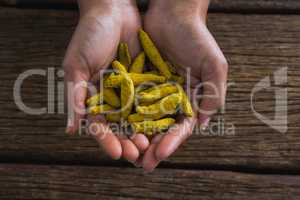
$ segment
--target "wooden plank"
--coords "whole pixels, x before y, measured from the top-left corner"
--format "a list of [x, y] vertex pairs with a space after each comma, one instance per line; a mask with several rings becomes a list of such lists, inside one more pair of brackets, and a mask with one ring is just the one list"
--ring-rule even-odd
[[[207, 166], [224, 167], [278, 169], [287, 171], [300, 169], [300, 137], [299, 133], [300, 103], [300, 16], [294, 15], [264, 15], [210, 14], [209, 19], [209, 26], [226, 55], [230, 64], [229, 82], [234, 84], [229, 87], [225, 113], [214, 118], [213, 124], [222, 120], [226, 131], [222, 131], [217, 134], [194, 134], [190, 139], [168, 162], [172, 165], [186, 165], [200, 167]], [[63, 56], [69, 40], [75, 27], [78, 15], [74, 12], [70, 11], [1, 9], [0, 14], [0, 23], [2, 27], [0, 31], [0, 85], [1, 89], [0, 106], [2, 113], [0, 117], [0, 160], [20, 161], [53, 162], [102, 163], [108, 161], [98, 149], [97, 143], [87, 136], [79, 137], [71, 137], [64, 134], [65, 115], [59, 114], [50, 114], [38, 116], [27, 115], [18, 109], [13, 100], [13, 87], [18, 75], [29, 69], [37, 69], [60, 68]], [[283, 67], [287, 67], [288, 81], [282, 86], [288, 89], [288, 131], [284, 134], [273, 129], [255, 117], [251, 109], [250, 95], [254, 85], [267, 76], [271, 76]], [[24, 82], [22, 93], [25, 103], [30, 106], [41, 107], [47, 105], [47, 83], [45, 77], [35, 76]], [[257, 94], [255, 98], [255, 109], [260, 113], [272, 118], [275, 108], [274, 91], [270, 89]], [[235, 127], [235, 133], [231, 134], [231, 126]], [[279, 103], [284, 101], [283, 96]]]
[[300, 9], [300, 2], [296, 0], [250, 0], [252, 1], [246, 0], [212, 0], [210, 6], [211, 10], [217, 11], [228, 12], [241, 12], [239, 13], [248, 12], [262, 13], [265, 12], [271, 13], [298, 12]]
[[[210, 11], [227, 12], [254, 12], [283, 13], [300, 12], [300, 2], [297, 0], [250, 0], [252, 1], [246, 0], [211, 0]], [[42, 0], [44, 1], [36, 0], [0, 0], [0, 5], [18, 6], [22, 7], [23, 6], [40, 6], [45, 7], [54, 6], [57, 8], [62, 7], [60, 6], [75, 8], [76, 0]], [[138, 5], [142, 11], [147, 9], [148, 1], [146, 0], [138, 0]]]
[[80, 200], [97, 199], [160, 199], [164, 200], [173, 199], [253, 199], [253, 200], [260, 199], [298, 199], [300, 192], [300, 176], [258, 175], [218, 171], [201, 171], [160, 169], [151, 174], [145, 174], [140, 169], [120, 168], [90, 167], [68, 166], [44, 166], [22, 165], [0, 165], [0, 197], [2, 200], [21, 199], [49, 199], [53, 200], [68, 199]]

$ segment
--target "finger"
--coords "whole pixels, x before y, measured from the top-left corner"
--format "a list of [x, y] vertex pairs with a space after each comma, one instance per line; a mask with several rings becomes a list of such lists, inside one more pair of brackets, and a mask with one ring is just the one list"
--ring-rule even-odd
[[124, 41], [128, 44], [129, 51], [132, 58], [133, 60], [136, 57], [141, 50], [139, 42], [137, 33], [138, 33], [138, 31], [135, 33], [129, 38]]
[[144, 153], [149, 146], [149, 141], [147, 137], [143, 134], [135, 134], [130, 138], [135, 145], [138, 149], [140, 153]]
[[80, 121], [84, 116], [86, 111], [85, 106], [85, 100], [87, 96], [87, 81], [89, 77], [87, 76], [85, 72], [79, 71], [68, 72], [68, 70], [65, 70], [66, 73], [65, 78], [65, 85], [67, 97], [68, 105], [68, 122], [66, 130], [67, 133], [73, 134], [77, 131], [79, 127]]
[[213, 64], [208, 65], [203, 68], [202, 79], [202, 84], [203, 92], [199, 109], [198, 121], [203, 127], [207, 127], [210, 120], [211, 115], [217, 112], [217, 110], [223, 106], [225, 102], [226, 92], [226, 83], [227, 77], [228, 65], [224, 57], [222, 55], [221, 58], [216, 59], [217, 61], [212, 62]]
[[122, 157], [132, 163], [135, 163], [139, 157], [139, 151], [137, 147], [135, 146], [133, 142], [128, 139], [120, 139], [121, 144], [122, 148]]
[[123, 28], [123, 31], [121, 37], [121, 42], [124, 42], [128, 44], [129, 51], [132, 58], [134, 58], [140, 53], [141, 49], [140, 43], [139, 41], [138, 32], [141, 27], [141, 19], [138, 12], [132, 13], [133, 14], [139, 15], [133, 19], [137, 20], [133, 23], [126, 24], [126, 28]]
[[122, 155], [122, 147], [120, 142], [116, 135], [112, 132], [108, 125], [105, 123], [103, 119], [99, 119], [99, 118], [104, 116], [97, 116], [89, 119], [89, 123], [88, 132], [93, 136], [94, 136], [97, 141], [103, 149], [111, 158], [116, 160], [119, 159]]
[[196, 122], [196, 118], [184, 118], [181, 122], [172, 128], [170, 128], [168, 132], [167, 132], [159, 143], [155, 152], [155, 156], [158, 161], [164, 160], [168, 158], [172, 153], [174, 153], [177, 148], [191, 135]]
[[152, 141], [150, 145], [145, 153], [142, 161], [142, 165], [143, 169], [147, 172], [152, 172], [158, 165], [160, 161], [156, 158], [155, 153], [157, 146], [162, 137], [162, 135], [157, 135]]

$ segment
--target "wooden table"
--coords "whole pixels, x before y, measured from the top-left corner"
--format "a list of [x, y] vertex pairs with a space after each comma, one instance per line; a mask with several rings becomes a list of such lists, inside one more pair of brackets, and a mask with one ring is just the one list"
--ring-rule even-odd
[[[225, 133], [217, 135], [211, 134], [195, 134], [168, 160], [162, 163], [156, 171], [150, 174], [146, 174], [123, 161], [112, 161], [105, 156], [94, 140], [87, 136], [69, 136], [64, 133], [65, 115], [56, 113], [38, 116], [28, 115], [18, 109], [14, 102], [13, 87], [18, 75], [29, 69], [60, 69], [63, 56], [79, 16], [75, 10], [0, 7], [0, 112], [0, 199], [50, 199], [54, 200], [65, 199], [198, 199], [298, 199], [300, 194], [300, 33], [300, 2], [296, 0], [214, 0], [209, 15], [209, 27], [225, 54], [230, 64], [229, 87], [225, 112], [214, 117], [213, 123], [223, 119], [226, 128], [234, 127], [234, 134]], [[254, 94], [255, 110], [262, 115], [273, 118], [276, 106], [284, 110], [285, 97], [273, 94], [280, 89], [287, 89], [288, 124], [286, 133], [282, 133], [270, 127], [255, 116], [251, 108], [251, 93], [258, 82], [270, 76], [271, 87]], [[34, 76], [24, 82], [22, 89], [22, 98], [27, 105], [38, 107], [47, 106], [47, 78], [40, 76]], [[279, 70], [286, 70], [287, 80], [277, 84], [273, 80]], [[61, 82], [62, 78], [56, 77], [56, 82]]]

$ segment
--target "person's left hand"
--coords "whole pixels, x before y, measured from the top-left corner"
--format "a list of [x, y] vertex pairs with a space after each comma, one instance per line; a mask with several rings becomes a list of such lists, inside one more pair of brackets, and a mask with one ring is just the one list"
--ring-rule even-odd
[[206, 17], [209, 1], [205, 0], [201, 1], [189, 0], [166, 0], [162, 1], [158, 0], [152, 0], [148, 11], [144, 20], [144, 27], [164, 57], [175, 63], [179, 67], [177, 72], [186, 77], [189, 68], [188, 80], [190, 79], [188, 87], [193, 91], [199, 90], [199, 86], [203, 89], [201, 103], [195, 97], [195, 92], [192, 98], [197, 115], [192, 118], [184, 118], [179, 120], [175, 127], [170, 129], [165, 135], [158, 135], [152, 141], [142, 160], [136, 165], [141, 165], [147, 171], [151, 171], [158, 165], [160, 161], [167, 159], [192, 133], [193, 129], [197, 122], [205, 129], [208, 125], [211, 115], [217, 111], [225, 102], [227, 73], [228, 67], [225, 57], [211, 34], [207, 28], [206, 23]]

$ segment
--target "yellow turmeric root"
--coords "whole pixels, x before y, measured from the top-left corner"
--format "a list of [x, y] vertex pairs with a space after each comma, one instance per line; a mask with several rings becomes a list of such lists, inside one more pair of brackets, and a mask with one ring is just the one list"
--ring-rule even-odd
[[107, 104], [102, 104], [104, 105], [99, 105], [90, 107], [89, 109], [89, 113], [93, 115], [101, 114], [105, 114], [105, 112], [114, 110], [115, 108]]
[[176, 113], [177, 109], [177, 108], [180, 104], [182, 99], [181, 93], [177, 93], [168, 96], [153, 104], [148, 106], [137, 106], [136, 110], [137, 112], [137, 113], [145, 115], [159, 115], [163, 116], [172, 114]]
[[127, 70], [125, 66], [118, 61], [113, 61], [112, 65], [113, 69], [115, 69], [118, 73], [123, 72], [127, 73]]
[[105, 115], [106, 120], [109, 122], [120, 122], [121, 120], [121, 113], [120, 112], [118, 113], [113, 112], [115, 113], [109, 113]]
[[141, 106], [149, 106], [155, 103], [156, 102], [139, 102], [138, 100], [138, 105]]
[[128, 69], [131, 64], [131, 57], [129, 52], [128, 45], [125, 43], [121, 43], [119, 44], [118, 55], [118, 59], [122, 65], [123, 64], [126, 68], [127, 71]]
[[139, 54], [134, 61], [130, 68], [130, 72], [133, 73], [142, 73], [144, 68], [145, 62], [145, 53], [143, 52]]
[[159, 72], [156, 70], [150, 70], [152, 71], [148, 71], [143, 74], [148, 74], [159, 75]]
[[121, 105], [121, 101], [120, 99], [113, 88], [103, 88], [104, 101], [108, 104], [116, 108], [119, 108]]
[[128, 116], [131, 112], [134, 102], [134, 84], [130, 77], [129, 77], [127, 73], [122, 73], [123, 78], [124, 77], [121, 82], [121, 102], [122, 110], [121, 115], [124, 120], [126, 120]]
[[145, 115], [142, 115], [138, 113], [134, 113], [134, 114], [129, 115], [127, 120], [128, 120], [129, 123], [138, 122], [145, 121], [146, 118]]
[[118, 96], [114, 90], [113, 88], [103, 88], [103, 92], [101, 92], [89, 98], [86, 102], [87, 106], [90, 107], [103, 103], [103, 101], [112, 106], [117, 108], [121, 106], [121, 102]]
[[149, 88], [147, 85], [140, 85], [136, 87], [135, 88], [135, 94], [137, 94]]
[[164, 118], [166, 119], [162, 119], [155, 121], [150, 121], [138, 122], [132, 123], [132, 127], [135, 133], [143, 133], [149, 136], [150, 136], [156, 133], [160, 133], [161, 131], [166, 130], [172, 125], [175, 123], [175, 119], [171, 118]]
[[[166, 78], [162, 76], [155, 75], [149, 74], [142, 74], [132, 73], [128, 73], [128, 75], [133, 82], [135, 86], [139, 85], [143, 83], [148, 82], [162, 83], [166, 81]], [[116, 87], [114, 88], [120, 87], [121, 82], [123, 77], [120, 75], [111, 75], [105, 80], [104, 81], [104, 87]]]
[[174, 84], [170, 83], [166, 83], [164, 84], [160, 84], [162, 85], [155, 86], [149, 89], [145, 90], [138, 95], [140, 102], [153, 102], [158, 100], [169, 95], [177, 92], [178, 90], [177, 86]]
[[160, 54], [158, 50], [155, 46], [148, 34], [141, 29], [140, 28], [139, 34], [140, 40], [144, 50], [149, 59], [155, 67], [157, 67], [161, 74], [167, 78], [168, 79], [170, 79], [172, 74], [171, 73], [169, 70], [168, 66], [163, 59]]
[[187, 95], [183, 89], [179, 84], [178, 86], [179, 92], [181, 93], [182, 97], [181, 108], [184, 114], [189, 117], [193, 117], [194, 115], [193, 109], [189, 99]]
[[86, 100], [86, 104], [89, 108], [90, 107], [103, 103], [104, 100], [103, 93], [101, 92], [93, 96]]
[[[127, 120], [128, 120], [129, 123], [138, 122], [146, 121], [157, 120], [162, 118], [167, 115], [163, 113], [160, 113], [147, 115], [136, 113], [129, 115]], [[177, 111], [175, 110], [172, 112], [174, 113]]]
[[[185, 80], [184, 78], [178, 75], [172, 74], [170, 79], [168, 80], [175, 82], [176, 82], [182, 85], [184, 84]], [[148, 71], [143, 74], [147, 74], [160, 75], [159, 72], [155, 70], [150, 70], [152, 71]]]
[[[114, 122], [119, 123], [125, 121], [130, 123], [134, 132], [143, 133], [150, 136], [168, 129], [176, 121], [171, 116], [179, 114], [179, 109], [185, 116], [190, 117], [194, 115], [191, 104], [187, 95], [181, 85], [184, 84], [185, 79], [176, 73], [176, 65], [164, 60], [157, 49], [149, 36], [143, 30], [139, 30], [139, 36], [144, 52], [141, 52], [132, 62], [127, 43], [120, 43], [118, 51], [118, 61], [112, 62], [112, 67], [116, 71], [106, 75], [101, 80], [104, 86], [100, 93], [88, 99], [86, 103], [89, 108], [89, 112], [94, 115], [103, 114], [108, 122]], [[147, 56], [154, 67], [153, 71], [151, 66], [147, 66], [145, 62]], [[128, 124], [120, 124], [123, 126]]]

